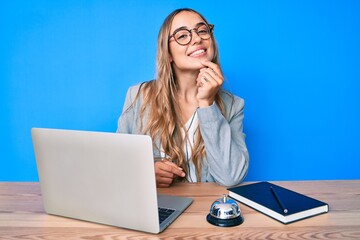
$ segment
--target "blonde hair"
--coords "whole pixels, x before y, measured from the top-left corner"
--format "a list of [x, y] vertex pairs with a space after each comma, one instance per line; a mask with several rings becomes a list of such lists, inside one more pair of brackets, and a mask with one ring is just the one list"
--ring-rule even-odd
[[[206, 20], [200, 13], [188, 8], [182, 8], [174, 11], [165, 18], [158, 35], [157, 58], [157, 75], [155, 80], [143, 84], [139, 91], [138, 96], [143, 95], [143, 103], [140, 111], [141, 123], [145, 113], [149, 114], [148, 121], [145, 126], [141, 126], [141, 131], [145, 134], [149, 134], [151, 138], [160, 140], [162, 149], [169, 158], [184, 170], [187, 175], [189, 174], [188, 159], [183, 150], [185, 145], [188, 140], [187, 131], [184, 127], [184, 123], [177, 117], [181, 112], [177, 103], [176, 95], [177, 89], [177, 83], [173, 71], [170, 59], [168, 40], [173, 19], [179, 13], [183, 11], [193, 12], [197, 14], [208, 24]], [[197, 180], [201, 182], [201, 177], [202, 161], [206, 155], [204, 143], [199, 128], [197, 132], [192, 149], [191, 159], [195, 165]], [[213, 62], [219, 65], [218, 49], [214, 38], [212, 34], [212, 40], [214, 52]], [[215, 97], [215, 102], [223, 112], [223, 104], [218, 91]], [[186, 135], [184, 140], [181, 130], [183, 129]], [[177, 180], [185, 180], [186, 178]]]

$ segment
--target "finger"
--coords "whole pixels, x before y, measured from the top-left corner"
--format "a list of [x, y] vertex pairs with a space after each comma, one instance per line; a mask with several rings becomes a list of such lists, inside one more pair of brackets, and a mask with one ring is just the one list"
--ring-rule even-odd
[[209, 83], [211, 78], [207, 77], [204, 75], [203, 74], [202, 79], [204, 82]]
[[222, 84], [221, 80], [217, 79], [213, 74], [209, 73], [209, 71], [207, 71], [202, 73], [201, 72], [200, 80], [203, 85], [211, 86], [212, 88], [216, 88]]
[[171, 172], [160, 170], [161, 171], [156, 171], [156, 176], [164, 178], [166, 178], [173, 179], [177, 176]]
[[165, 181], [161, 179], [156, 179], [156, 183], [157, 187], [168, 187], [172, 184], [172, 179], [170, 179], [171, 181], [169, 182], [170, 181]]
[[157, 168], [156, 170], [155, 168], [155, 173], [156, 177], [168, 178], [171, 179], [175, 178], [176, 175], [174, 174], [170, 171], [166, 169], [161, 168]]
[[222, 75], [217, 75], [214, 71], [213, 69], [207, 68], [208, 69], [200, 73], [204, 77], [208, 80], [213, 81], [218, 85], [222, 85], [223, 81], [223, 79]]
[[199, 74], [196, 80], [197, 84], [197, 86], [198, 88], [203, 87], [203, 81], [205, 80], [202, 79], [202, 75]]
[[174, 163], [170, 161], [166, 160], [160, 162], [164, 164], [160, 165], [161, 170], [165, 171], [162, 173], [169, 177], [170, 175], [173, 179], [175, 177], [174, 175], [182, 177], [186, 176], [182, 168], [179, 167]]
[[183, 169], [179, 167], [179, 166], [172, 162], [168, 160], [163, 160], [162, 162], [167, 165], [172, 167], [177, 168], [181, 170]]
[[201, 62], [206, 68], [208, 68], [212, 69], [215, 73], [220, 75], [221, 73], [221, 71], [219, 65], [216, 64], [210, 61], [206, 60]]
[[157, 187], [161, 188], [165, 188], [170, 187], [171, 184], [167, 184], [159, 183], [158, 182]]
[[172, 178], [158, 177], [160, 176], [156, 177], [156, 182], [159, 184], [165, 184], [169, 185], [172, 184], [173, 180]]
[[172, 167], [171, 169], [171, 173], [177, 176], [181, 177], [185, 177], [186, 174], [185, 173], [181, 168], [180, 170], [177, 166], [176, 168]]
[[202, 72], [201, 79], [207, 83], [211, 83], [213, 84], [215, 80], [215, 84], [217, 82], [214, 77], [215, 76], [213, 76], [207, 71], [203, 73]]
[[200, 76], [198, 76], [197, 81], [197, 85], [198, 89], [202, 89], [206, 86], [209, 86], [208, 82], [209, 84], [210, 80], [202, 75]]
[[159, 176], [164, 177], [173, 178], [174, 176], [174, 174], [170, 172], [168, 168], [169, 168], [165, 163], [161, 162], [156, 162], [155, 165], [155, 173], [156, 177], [161, 177]]
[[216, 64], [210, 61], [207, 60], [200, 62], [205, 66], [209, 68], [213, 71], [215, 75], [220, 76], [222, 76], [222, 73], [220, 67]]

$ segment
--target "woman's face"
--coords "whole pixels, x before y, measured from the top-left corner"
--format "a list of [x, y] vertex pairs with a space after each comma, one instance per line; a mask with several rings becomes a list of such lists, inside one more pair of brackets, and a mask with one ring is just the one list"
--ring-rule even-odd
[[[211, 61], [214, 56], [214, 51], [211, 36], [209, 39], [205, 40], [199, 37], [195, 30], [191, 30], [192, 36], [190, 43], [186, 45], [181, 45], [177, 43], [173, 36], [169, 41], [169, 47], [171, 58], [172, 64], [175, 72], [196, 71], [204, 67], [201, 63], [201, 61], [207, 60]], [[183, 11], [175, 16], [172, 23], [170, 34], [173, 34], [177, 29], [181, 28], [185, 28], [189, 30], [196, 28], [201, 24], [205, 22], [199, 15], [193, 12]]]

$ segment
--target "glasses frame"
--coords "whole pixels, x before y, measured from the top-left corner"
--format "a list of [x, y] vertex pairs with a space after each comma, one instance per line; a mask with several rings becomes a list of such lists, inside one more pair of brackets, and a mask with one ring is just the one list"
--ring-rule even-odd
[[[171, 38], [174, 37], [174, 40], [180, 45], [185, 46], [189, 44], [192, 40], [192, 31], [195, 31], [198, 36], [203, 40], [205, 40], [210, 39], [213, 33], [214, 27], [216, 25], [212, 24], [202, 23], [204, 24], [199, 24], [196, 28], [190, 29], [180, 28], [176, 30], [168, 37], [168, 41], [170, 41]], [[188, 43], [184, 44], [178, 42], [174, 36], [180, 31], [184, 31], [184, 30], [189, 32], [190, 36], [190, 39]], [[203, 26], [204, 25], [208, 28], [210, 35], [210, 37], [208, 38], [203, 38], [203, 37], [199, 35], [198, 31], [199, 27]]]

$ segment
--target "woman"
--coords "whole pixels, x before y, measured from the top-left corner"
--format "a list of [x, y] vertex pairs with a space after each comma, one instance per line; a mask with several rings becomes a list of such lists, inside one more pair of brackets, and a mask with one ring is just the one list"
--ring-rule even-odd
[[224, 80], [219, 63], [217, 46], [213, 34], [213, 25], [209, 24], [202, 15], [191, 9], [178, 9], [171, 13], [165, 20], [159, 32], [158, 39], [157, 62], [157, 79], [131, 87], [128, 91], [122, 114], [119, 119], [117, 132], [121, 133], [144, 134], [150, 135], [154, 143], [154, 151], [156, 182], [158, 187], [169, 187], [174, 181], [205, 182], [216, 182], [222, 185], [229, 186], [239, 184], [245, 176], [248, 170], [249, 158], [244, 138], [242, 121], [243, 117], [244, 101], [221, 88]]

